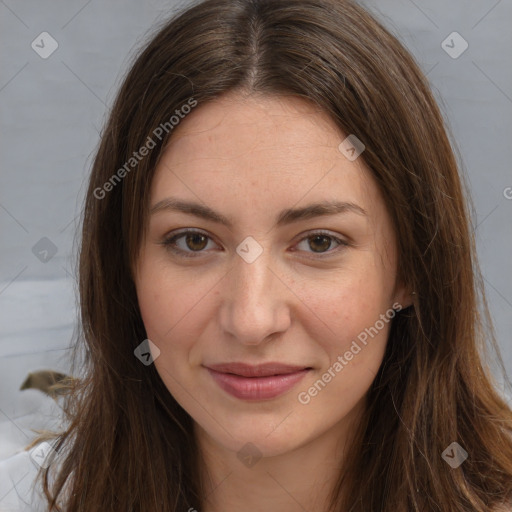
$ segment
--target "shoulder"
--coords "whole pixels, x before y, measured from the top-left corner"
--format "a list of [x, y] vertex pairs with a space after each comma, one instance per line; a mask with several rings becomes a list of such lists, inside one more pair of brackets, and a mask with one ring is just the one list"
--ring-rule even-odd
[[40, 470], [52, 463], [57, 452], [51, 447], [54, 440], [35, 442], [33, 438], [37, 432], [60, 432], [65, 427], [66, 423], [62, 410], [57, 401], [35, 389], [14, 390], [11, 394], [11, 399], [14, 406], [5, 420], [0, 421], [0, 512], [46, 512], [48, 508], [42, 487], [42, 479], [38, 477]]
[[45, 449], [44, 443], [40, 443], [30, 450], [25, 451], [21, 451], [5, 459], [0, 459], [0, 510], [15, 512], [43, 512], [47, 509], [46, 502], [38, 477], [38, 472], [41, 466], [37, 461], [40, 460], [40, 455]]

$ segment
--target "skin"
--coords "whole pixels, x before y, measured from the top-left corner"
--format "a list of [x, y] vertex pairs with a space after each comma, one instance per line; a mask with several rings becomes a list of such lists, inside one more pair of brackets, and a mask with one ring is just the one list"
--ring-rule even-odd
[[[192, 111], [178, 126], [157, 167], [151, 189], [150, 206], [170, 196], [200, 203], [233, 220], [232, 228], [186, 213], [163, 209], [151, 215], [136, 269], [136, 286], [141, 313], [148, 337], [161, 351], [153, 363], [169, 391], [195, 421], [195, 435], [202, 453], [202, 475], [208, 499], [194, 507], [205, 512], [325, 510], [327, 495], [343, 463], [345, 444], [349, 444], [365, 405], [365, 397], [383, 359], [390, 323], [386, 324], [308, 404], [299, 403], [298, 394], [307, 390], [349, 349], [353, 341], [398, 302], [403, 308], [411, 304], [410, 292], [396, 282], [396, 243], [394, 230], [381, 195], [361, 156], [350, 162], [337, 147], [346, 137], [325, 113], [301, 98], [252, 96], [231, 92]], [[223, 392], [203, 365], [235, 361], [256, 364], [273, 361], [313, 368], [293, 389], [274, 399], [247, 402]], [[304, 219], [278, 227], [275, 220], [281, 210], [328, 200], [351, 201], [367, 211], [365, 216], [352, 212]], [[174, 245], [194, 257], [178, 256], [161, 242], [184, 229], [198, 229], [210, 238], [188, 240], [183, 235]], [[253, 237], [264, 251], [250, 264], [235, 251], [247, 236]], [[249, 468], [236, 455], [249, 442], [257, 462]], [[326, 230], [331, 238], [315, 240], [317, 230]], [[335, 237], [349, 244], [339, 246]]]

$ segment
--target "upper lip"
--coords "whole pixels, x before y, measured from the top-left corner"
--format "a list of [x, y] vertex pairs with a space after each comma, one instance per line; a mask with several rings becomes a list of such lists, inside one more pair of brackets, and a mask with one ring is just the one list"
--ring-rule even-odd
[[206, 367], [218, 372], [229, 373], [245, 377], [259, 377], [288, 374], [311, 368], [306, 366], [300, 366], [271, 362], [258, 365], [251, 365], [240, 362], [235, 362], [231, 363], [225, 363], [209, 365]]

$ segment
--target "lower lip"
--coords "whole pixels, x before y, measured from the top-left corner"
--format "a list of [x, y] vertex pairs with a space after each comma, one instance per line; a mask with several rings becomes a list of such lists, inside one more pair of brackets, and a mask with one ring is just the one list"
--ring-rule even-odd
[[309, 369], [300, 370], [294, 373], [262, 377], [245, 377], [237, 375], [219, 372], [206, 368], [220, 387], [228, 393], [237, 398], [245, 400], [258, 400], [271, 399], [281, 395], [295, 386], [309, 371]]

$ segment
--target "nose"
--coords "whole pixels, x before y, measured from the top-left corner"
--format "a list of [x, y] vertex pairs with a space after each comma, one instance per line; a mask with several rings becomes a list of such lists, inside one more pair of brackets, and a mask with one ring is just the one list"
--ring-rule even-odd
[[277, 265], [273, 264], [268, 257], [269, 253], [265, 250], [254, 262], [248, 263], [236, 254], [234, 265], [222, 281], [222, 289], [221, 293], [223, 301], [220, 310], [221, 329], [242, 344], [249, 345], [258, 345], [268, 340], [270, 336], [285, 332], [291, 325], [290, 302], [294, 296], [277, 269]]

